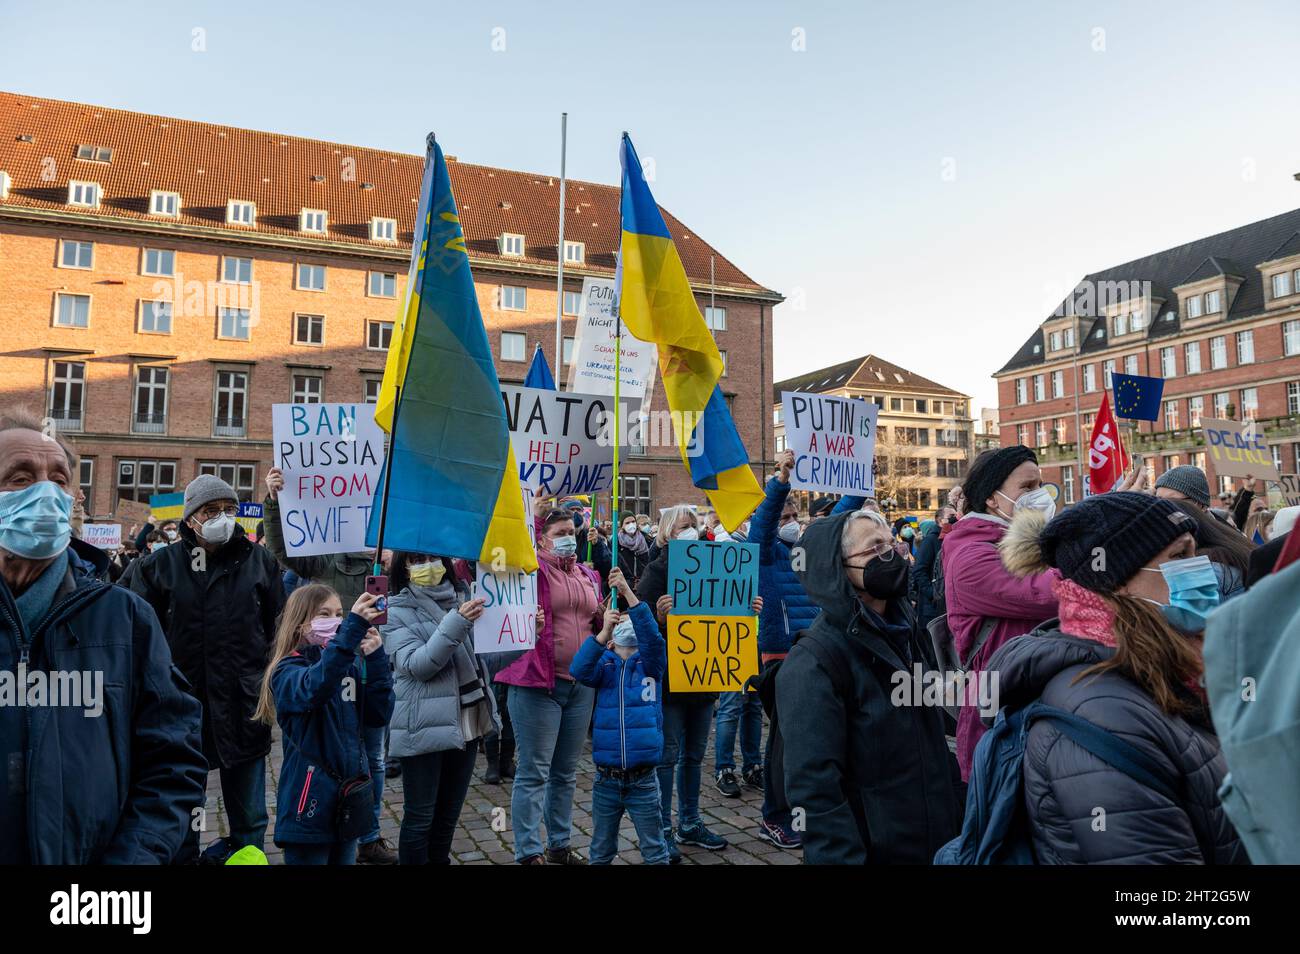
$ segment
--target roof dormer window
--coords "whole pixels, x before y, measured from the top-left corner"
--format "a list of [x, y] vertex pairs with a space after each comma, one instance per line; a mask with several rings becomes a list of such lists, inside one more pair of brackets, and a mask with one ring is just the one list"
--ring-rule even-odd
[[12, 181], [8, 173], [0, 170], [0, 201], [7, 200]]
[[111, 148], [87, 144], [81, 144], [77, 146], [76, 154], [76, 158], [81, 160], [102, 162], [107, 164], [111, 162], [113, 152]]
[[525, 237], [521, 234], [503, 233], [499, 239], [499, 246], [500, 254], [510, 256], [523, 257], [525, 248]]
[[100, 204], [100, 188], [99, 183], [71, 180], [68, 185], [68, 204], [73, 205], [92, 208], [98, 208]]
[[173, 217], [179, 217], [181, 204], [181, 198], [178, 193], [155, 190], [151, 192], [150, 213], [154, 215]]
[[390, 218], [372, 217], [370, 225], [370, 237], [372, 241], [396, 242], [396, 220]]
[[300, 215], [300, 231], [315, 234], [324, 234], [327, 230], [327, 213], [323, 210], [303, 208]]
[[585, 260], [585, 243], [579, 242], [566, 241], [564, 244], [564, 259], [567, 264], [583, 264]]
[[1190, 319], [1201, 317], [1202, 313], [1202, 299], [1201, 295], [1192, 295], [1186, 299], [1187, 317]]
[[256, 203], [232, 199], [228, 201], [226, 217], [226, 223], [230, 225], [246, 226], [251, 227], [256, 224]]

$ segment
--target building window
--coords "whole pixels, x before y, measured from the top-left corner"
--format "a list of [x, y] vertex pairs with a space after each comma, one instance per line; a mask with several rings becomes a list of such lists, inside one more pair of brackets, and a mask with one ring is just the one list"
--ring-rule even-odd
[[220, 308], [219, 313], [219, 338], [241, 340], [250, 340], [250, 311], [246, 309]]
[[1257, 417], [1258, 409], [1258, 391], [1256, 387], [1251, 387], [1240, 390], [1240, 419], [1253, 419]]
[[1061, 369], [1052, 373], [1052, 394], [1054, 398], [1059, 398], [1064, 396], [1064, 373]]
[[323, 377], [315, 374], [295, 373], [292, 377], [292, 404], [304, 404], [321, 403], [323, 399]]
[[396, 242], [396, 220], [388, 218], [372, 217], [370, 231], [371, 241]]
[[1216, 290], [1205, 293], [1205, 314], [1214, 314], [1221, 311], [1221, 293]]
[[0, 171], [0, 200], [5, 200], [9, 198], [9, 194], [12, 182], [11, 178], [7, 172]]
[[1196, 396], [1188, 399], [1189, 417], [1189, 426], [1194, 427], [1200, 427], [1204, 409], [1204, 396]]
[[240, 502], [253, 502], [254, 497], [256, 463], [216, 461], [199, 461], [198, 474], [215, 476], [224, 481], [234, 489]]
[[376, 404], [382, 387], [382, 378], [374, 377], [366, 377], [364, 380], [364, 403]]
[[504, 332], [501, 335], [501, 359], [507, 361], [524, 361], [526, 350], [526, 335], [522, 333]]
[[782, 407], [778, 405], [774, 407], [773, 418], [774, 427], [782, 424]]
[[50, 397], [50, 409], [49, 414], [58, 429], [66, 431], [82, 431], [83, 423], [85, 387], [85, 363], [79, 362], [55, 361], [53, 365], [53, 378]]
[[216, 411], [213, 436], [231, 436], [240, 437], [245, 436], [248, 381], [248, 374], [241, 371], [217, 370]]
[[165, 460], [119, 459], [117, 463], [117, 497], [147, 503], [152, 495], [173, 492], [176, 488], [176, 462]]
[[140, 305], [139, 331], [146, 333], [170, 334], [172, 330], [173, 303], [165, 300], [141, 300]]
[[1103, 362], [1103, 387], [1108, 390], [1113, 387], [1112, 377], [1116, 367], [1116, 363], [1114, 359], [1109, 359]]
[[1210, 339], [1211, 368], [1215, 370], [1227, 368], [1226, 336], [1219, 336]]
[[1300, 381], [1287, 383], [1287, 413], [1293, 415], [1300, 414]]
[[327, 213], [323, 210], [303, 208], [300, 214], [300, 231], [307, 233], [324, 234], [327, 229]]
[[573, 351], [575, 340], [573, 337], [562, 337], [562, 362], [565, 366], [573, 361]]
[[231, 225], [250, 226], [256, 225], [256, 207], [255, 203], [229, 199], [227, 207], [226, 223]]
[[1178, 400], [1165, 401], [1164, 416], [1164, 425], [1166, 430], [1177, 430], [1179, 426], [1178, 419]]
[[294, 344], [323, 346], [324, 315], [297, 314], [295, 318], [295, 331]]
[[1227, 392], [1217, 392], [1213, 397], [1214, 418], [1223, 419], [1227, 417], [1227, 408], [1230, 401], [1230, 394]]
[[1016, 426], [1017, 444], [1023, 446], [1029, 446], [1028, 435], [1028, 427], [1024, 424], [1020, 424]]
[[526, 310], [526, 288], [519, 286], [501, 286], [501, 310]]
[[1068, 327], [1064, 332], [1063, 340], [1065, 348], [1073, 348], [1075, 341], [1075, 332], [1073, 327]]
[[704, 315], [706, 325], [710, 330], [717, 331], [726, 330], [727, 325], [726, 318], [726, 307], [705, 306]]
[[223, 260], [222, 280], [227, 283], [246, 284], [251, 284], [253, 259], [230, 256], [225, 256]]
[[1063, 502], [1068, 505], [1075, 502], [1074, 479], [1074, 470], [1073, 466], [1067, 465], [1062, 467], [1062, 482]]
[[1201, 353], [1200, 342], [1190, 342], [1184, 345], [1185, 365], [1185, 374], [1201, 373]]
[[87, 328], [89, 319], [90, 297], [86, 295], [79, 295], [58, 293], [56, 297], [55, 325], [64, 327]]
[[1138, 364], [1138, 355], [1127, 355], [1124, 360], [1125, 364], [1125, 374], [1130, 375], [1136, 375], [1139, 373]]
[[1061, 350], [1062, 344], [1062, 337], [1061, 332], [1057, 331], [1050, 334], [1049, 343], [1049, 351], [1057, 351]]
[[1043, 401], [1045, 396], [1044, 389], [1044, 375], [1035, 375], [1033, 379], [1033, 391], [1035, 401]]
[[1047, 422], [1043, 421], [1039, 421], [1035, 423], [1035, 432], [1036, 446], [1041, 447], [1046, 446], [1048, 442], [1047, 435]]
[[564, 259], [567, 264], [582, 264], [585, 260], [585, 244], [581, 242], [574, 242], [566, 241], [564, 244]]
[[171, 250], [149, 249], [143, 249], [143, 264], [142, 273], [147, 276], [154, 276], [173, 277], [175, 273], [175, 252]]
[[98, 209], [100, 202], [100, 188], [99, 183], [79, 181], [70, 181], [68, 185], [68, 195], [67, 204]]
[[92, 510], [91, 501], [93, 501], [93, 486], [95, 458], [82, 457], [79, 461], [79, 486], [86, 501], [86, 510]]
[[525, 238], [522, 234], [503, 233], [500, 237], [499, 242], [500, 254], [509, 256], [520, 257], [524, 256], [524, 242]]
[[367, 323], [367, 350], [387, 350], [390, 344], [394, 326], [393, 322], [382, 322], [372, 321]]
[[1113, 334], [1117, 337], [1124, 335], [1128, 333], [1128, 317], [1127, 313], [1120, 313], [1114, 317], [1114, 329]]
[[1202, 316], [1202, 299], [1200, 295], [1195, 295], [1188, 298], [1186, 302], [1187, 310], [1187, 317], [1191, 320]]
[[657, 513], [653, 506], [652, 476], [621, 474], [620, 479], [620, 510], [626, 513], [644, 514], [654, 517]]
[[1236, 333], [1236, 338], [1237, 360], [1239, 365], [1253, 363], [1254, 359], [1253, 331], [1247, 330]]
[[1201, 470], [1202, 472], [1206, 472], [1206, 452], [1202, 451], [1189, 453], [1189, 463]]
[[105, 147], [88, 144], [79, 144], [75, 154], [77, 159], [81, 160], [94, 161], [105, 163], [110, 163], [112, 158], [113, 151], [110, 147]]
[[392, 298], [396, 297], [396, 273], [369, 272], [368, 293], [371, 297]]
[[1084, 373], [1083, 388], [1086, 393], [1091, 393], [1097, 391], [1096, 380], [1096, 369], [1095, 365], [1089, 364], [1084, 367]]
[[1282, 272], [1272, 275], [1272, 288], [1273, 298], [1279, 298], [1287, 296], [1291, 294], [1291, 286], [1292, 277], [1290, 272]]
[[93, 252], [94, 246], [92, 242], [63, 240], [60, 244], [60, 267], [79, 269], [93, 269]]
[[581, 300], [581, 292], [565, 291], [563, 295], [563, 314], [567, 316], [576, 316], [580, 314]]
[[299, 290], [326, 291], [326, 270], [324, 265], [309, 265], [300, 263], [297, 268], [297, 287]]
[[150, 213], [154, 215], [173, 217], [179, 217], [181, 204], [181, 198], [179, 194], [174, 192], [166, 192], [154, 190], [151, 194]]
[[1176, 373], [1176, 351], [1174, 347], [1165, 347], [1160, 350], [1161, 372], [1163, 377], [1167, 379], [1175, 377]]
[[1283, 337], [1284, 355], [1289, 356], [1300, 355], [1300, 320], [1291, 320], [1283, 323]]
[[902, 407], [902, 402], [900, 398], [894, 397], [890, 397], [890, 407], [891, 411], [901, 411]]
[[1027, 392], [1026, 379], [1020, 378], [1015, 380], [1016, 403], [1022, 405], [1027, 403]]
[[143, 433], [160, 434], [165, 433], [166, 425], [167, 390], [169, 375], [168, 368], [146, 366], [138, 368], [134, 408], [131, 429], [133, 433]]
[[1137, 332], [1143, 329], [1146, 324], [1146, 319], [1144, 311], [1135, 311], [1130, 314], [1130, 331]]
[[1068, 426], [1066, 418], [1056, 418], [1054, 422], [1053, 431], [1054, 440], [1059, 443], [1063, 443], [1067, 440]]
[[775, 436], [775, 449], [778, 454], [786, 449], [786, 439], [784, 435], [779, 434]]

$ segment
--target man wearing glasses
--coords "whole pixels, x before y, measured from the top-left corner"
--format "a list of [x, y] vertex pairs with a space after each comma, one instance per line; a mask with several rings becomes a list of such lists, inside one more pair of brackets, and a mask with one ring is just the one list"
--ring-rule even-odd
[[[217, 862], [246, 845], [263, 848], [268, 819], [265, 800], [265, 759], [271, 744], [270, 727], [253, 719], [277, 618], [285, 602], [281, 573], [274, 556], [263, 547], [253, 545], [237, 523], [238, 499], [232, 487], [213, 475], [201, 475], [187, 485], [178, 540], [140, 559], [130, 587], [153, 606], [168, 640], [175, 662], [203, 706], [202, 741], [209, 768], [218, 770], [230, 829], [229, 837], [204, 854]], [[197, 854], [201, 822], [192, 825], [182, 860], [192, 860]]]

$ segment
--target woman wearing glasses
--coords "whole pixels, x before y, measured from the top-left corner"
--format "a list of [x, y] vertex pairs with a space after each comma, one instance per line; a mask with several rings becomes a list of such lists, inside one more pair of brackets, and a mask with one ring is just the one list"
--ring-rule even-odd
[[800, 541], [807, 556], [799, 580], [821, 612], [811, 627], [795, 642], [776, 677], [777, 709], [781, 713], [787, 802], [804, 812], [804, 861], [815, 864], [929, 863], [937, 849], [957, 833], [960, 821], [939, 699], [923, 692], [936, 669], [928, 639], [922, 639], [907, 593], [909, 563], [895, 551], [889, 525], [874, 511], [856, 511], [813, 522]]

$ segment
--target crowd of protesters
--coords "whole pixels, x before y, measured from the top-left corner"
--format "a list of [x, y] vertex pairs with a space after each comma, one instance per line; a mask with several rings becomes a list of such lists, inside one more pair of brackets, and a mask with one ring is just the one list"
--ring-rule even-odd
[[[1058, 511], [1031, 449], [1015, 446], [984, 452], [940, 509], [890, 523], [872, 498], [818, 498], [804, 515], [791, 497], [792, 453], [782, 453], [752, 519], [729, 531], [714, 511], [685, 503], [602, 522], [578, 501], [547, 502], [537, 508], [537, 640], [532, 650], [492, 656], [474, 653], [473, 626], [485, 603], [471, 595], [472, 565], [436, 552], [287, 556], [279, 519], [280, 471], [269, 470], [258, 541], [239, 525], [237, 491], [210, 474], [187, 484], [180, 519], [140, 528], [114, 556], [81, 542], [76, 449], [17, 410], [0, 417], [0, 672], [102, 676], [102, 719], [71, 705], [0, 706], [0, 863], [203, 863], [266, 847], [266, 764], [277, 726], [281, 753], [273, 837], [288, 864], [446, 864], [481, 751], [486, 784], [510, 785], [509, 829], [519, 864], [605, 865], [617, 856], [621, 816], [630, 817], [644, 863], [675, 864], [686, 850], [727, 851], [728, 840], [705, 825], [699, 802], [710, 733], [715, 742], [713, 786], [726, 798], [762, 791], [759, 837], [812, 863], [873, 864], [1029, 859], [1038, 863], [1232, 863], [1300, 861], [1296, 752], [1300, 750], [1300, 618], [1300, 548], [1292, 531], [1300, 507], [1270, 509], [1263, 483], [1248, 478], [1235, 495], [1212, 498], [1205, 473], [1188, 465], [1165, 471], [1148, 492], [1139, 466], [1117, 488]], [[748, 541], [758, 552], [758, 675], [742, 692], [673, 692], [666, 685], [671, 540]], [[594, 766], [589, 858], [573, 842], [576, 783], [585, 758]], [[200, 854], [208, 773], [217, 772], [229, 830]], [[396, 846], [379, 833], [384, 778], [402, 777], [404, 810]], [[387, 605], [364, 586], [378, 562], [390, 577]]]

